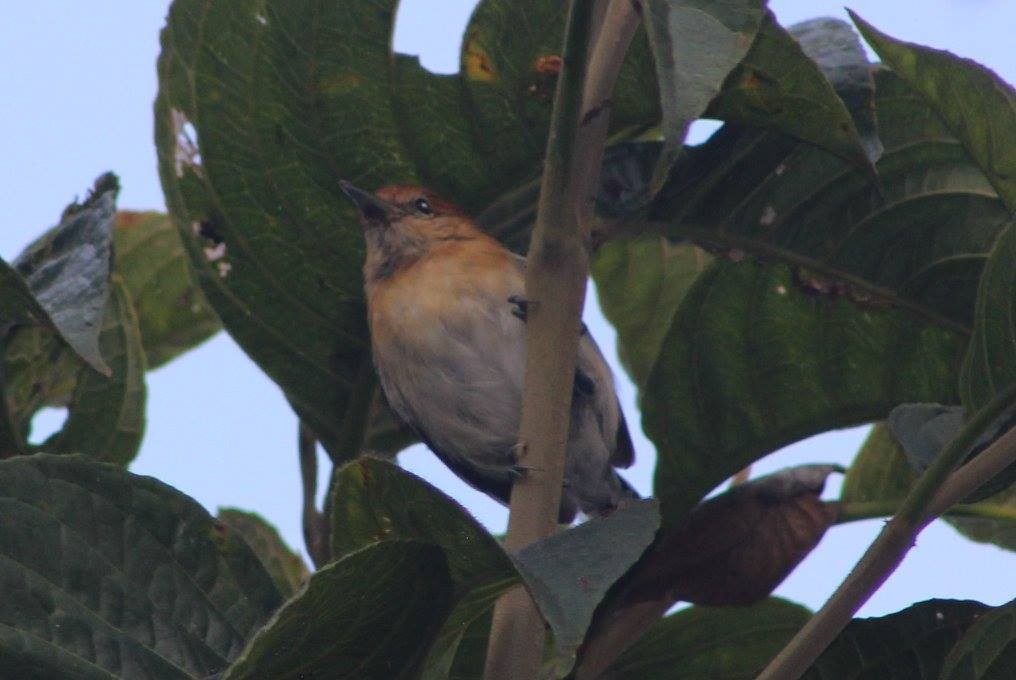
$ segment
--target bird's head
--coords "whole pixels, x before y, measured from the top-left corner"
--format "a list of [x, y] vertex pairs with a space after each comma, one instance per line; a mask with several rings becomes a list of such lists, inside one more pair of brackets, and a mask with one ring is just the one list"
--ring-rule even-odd
[[414, 261], [439, 244], [476, 238], [479, 232], [469, 217], [455, 206], [422, 187], [409, 185], [394, 185], [386, 186], [373, 193], [360, 189], [345, 180], [339, 185], [357, 207], [367, 246], [367, 261], [365, 265], [365, 275], [369, 281], [389, 276], [400, 267]]

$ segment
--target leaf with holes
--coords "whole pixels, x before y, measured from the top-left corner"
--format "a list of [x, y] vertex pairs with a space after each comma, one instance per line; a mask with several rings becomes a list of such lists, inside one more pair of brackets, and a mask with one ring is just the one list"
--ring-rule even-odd
[[56, 456], [40, 454], [0, 461], [0, 504], [5, 522], [0, 537], [0, 590], [6, 594], [0, 607], [0, 675], [7, 677], [199, 679], [223, 670], [281, 602], [280, 595], [253, 553], [242, 542], [222, 533], [215, 521], [195, 501], [162, 483], [82, 456]]
[[121, 276], [135, 306], [149, 370], [160, 366], [204, 341], [221, 328], [221, 323], [192, 279], [190, 267], [176, 228], [168, 216], [157, 212], [119, 211], [116, 216], [114, 234], [115, 259], [113, 268]]
[[220, 508], [217, 514], [217, 521], [239, 535], [253, 551], [272, 578], [283, 597], [291, 597], [310, 578], [310, 572], [301, 557], [289, 548], [278, 533], [277, 529], [256, 513], [244, 511], [236, 508]]
[[383, 183], [415, 181], [418, 177], [400, 139], [392, 95], [390, 37], [395, 1], [387, 0], [377, 5], [278, 0], [207, 6], [199, 0], [175, 0], [170, 10], [159, 63], [160, 90], [156, 105], [156, 139], [166, 200], [204, 293], [232, 336], [271, 378], [279, 383], [293, 407], [335, 458], [351, 456], [344, 415], [366, 387], [371, 369], [361, 279], [363, 242], [353, 207], [337, 185], [343, 177], [373, 189]]
[[985, 177], [920, 96], [889, 71], [876, 72], [878, 121], [885, 150], [877, 166], [883, 190], [873, 185], [864, 172], [823, 151], [775, 133], [725, 126], [705, 144], [693, 149], [652, 206], [643, 214], [629, 219], [641, 230], [647, 221], [674, 239], [688, 239], [735, 256], [749, 254], [794, 265], [803, 284], [818, 294], [842, 294], [862, 302], [872, 300], [908, 310], [916, 318], [966, 332], [971, 327], [977, 282], [989, 251], [1008, 221], [1010, 214]]

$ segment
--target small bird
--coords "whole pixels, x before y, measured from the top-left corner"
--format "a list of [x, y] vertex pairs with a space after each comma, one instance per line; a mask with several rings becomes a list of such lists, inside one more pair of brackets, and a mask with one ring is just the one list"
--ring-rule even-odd
[[[389, 404], [443, 462], [469, 484], [507, 505], [513, 481], [527, 469], [516, 457], [526, 359], [525, 324], [528, 301], [524, 298], [525, 258], [516, 255], [482, 231], [459, 209], [419, 186], [389, 185], [372, 194], [343, 181], [341, 187], [357, 206], [366, 241], [366, 258], [363, 270], [374, 363]], [[578, 352], [559, 522], [570, 523], [579, 509], [587, 515], [608, 513], [624, 499], [639, 497], [613, 468], [631, 466], [635, 454], [609, 367], [584, 326]]]

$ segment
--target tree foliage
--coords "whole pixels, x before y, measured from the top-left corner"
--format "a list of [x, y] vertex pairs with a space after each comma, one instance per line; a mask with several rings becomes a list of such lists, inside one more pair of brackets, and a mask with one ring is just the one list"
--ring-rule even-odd
[[[838, 519], [894, 512], [919, 474], [903, 450], [928, 422], [901, 434], [877, 425], [849, 470], [839, 502], [819, 499], [829, 468], [805, 467], [752, 482], [705, 501], [715, 485], [786, 444], [836, 428], [884, 420], [901, 404], [934, 401], [958, 415], [948, 437], [1016, 381], [1016, 226], [1016, 92], [978, 63], [887, 36], [855, 16], [856, 27], [885, 63], [870, 64], [852, 26], [831, 18], [783, 28], [761, 0], [650, 0], [619, 74], [598, 195], [592, 271], [602, 307], [618, 333], [620, 360], [639, 389], [642, 425], [658, 452], [653, 501], [632, 504], [511, 554], [451, 498], [378, 456], [392, 456], [415, 439], [384, 404], [371, 363], [361, 273], [365, 244], [339, 179], [372, 189], [390, 183], [424, 183], [477, 216], [482, 228], [520, 252], [532, 227], [562, 45], [566, 2], [482, 0], [464, 33], [459, 74], [435, 75], [390, 47], [397, 1], [174, 0], [162, 34], [154, 133], [169, 214], [116, 211], [117, 179], [108, 173], [16, 260], [0, 263], [0, 593], [0, 676], [48, 678], [475, 678], [481, 675], [494, 601], [512, 587], [527, 587], [547, 623], [546, 671], [575, 677], [754, 677], [809, 617], [806, 609], [767, 596]], [[254, 513], [229, 508], [213, 518], [182, 492], [126, 471], [144, 432], [145, 374], [203, 341], [222, 327], [274, 382], [335, 463], [324, 513], [308, 514], [326, 558], [314, 574]], [[1013, 607], [934, 600], [880, 619], [853, 621], [804, 677], [1002, 678], [1016, 653]], [[947, 520], [968, 538], [1016, 549], [1012, 475], [1004, 472], [982, 495], [954, 508]], [[63, 429], [40, 445], [30, 444], [32, 416], [47, 405], [69, 409]], [[688, 125], [702, 116], [724, 123], [703, 145], [685, 146]], [[1013, 422], [1009, 411], [990, 434], [1001, 435]], [[665, 617], [680, 599], [698, 606]]]

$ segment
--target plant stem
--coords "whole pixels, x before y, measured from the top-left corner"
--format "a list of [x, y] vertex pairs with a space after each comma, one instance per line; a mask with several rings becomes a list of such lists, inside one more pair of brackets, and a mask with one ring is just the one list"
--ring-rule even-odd
[[[882, 584], [900, 563], [922, 529], [947, 507], [942, 504], [949, 499], [939, 495], [940, 490], [980, 436], [995, 419], [1016, 401], [1015, 382], [979, 411], [934, 459], [902, 502], [897, 513], [886, 525], [855, 567], [822, 608], [798, 633], [759, 676], [757, 680], [796, 680], [806, 671], [849, 622], [856, 612]], [[976, 489], [995, 473], [994, 466], [981, 465], [975, 472], [983, 477], [966, 474], [961, 488]], [[951, 486], [953, 494], [960, 485]]]
[[[573, 384], [588, 266], [585, 241], [574, 211], [574, 161], [586, 68], [586, 57], [592, 33], [596, 0], [570, 0], [562, 69], [557, 83], [536, 222], [527, 256], [526, 293], [529, 303], [526, 326], [527, 354], [517, 460], [528, 472], [513, 484], [505, 548], [512, 553], [554, 532], [560, 502]], [[486, 680], [538, 678], [544, 639], [544, 623], [527, 590], [518, 586], [500, 598], [495, 607], [484, 672]]]
[[[986, 481], [993, 478], [1016, 461], [1016, 427], [1009, 430], [986, 449], [951, 475], [935, 496], [929, 507], [929, 514], [934, 515], [941, 514], [950, 508], [955, 509], [961, 507], [977, 508], [977, 505], [967, 506], [959, 506], [953, 505], [975, 491]], [[1003, 518], [1016, 520], [1016, 512], [1008, 508], [1000, 508], [996, 513], [970, 513], [976, 516], [997, 519]]]
[[327, 540], [327, 531], [322, 532], [323, 516], [316, 508], [315, 499], [317, 488], [317, 479], [316, 438], [304, 422], [300, 420], [298, 432], [298, 448], [303, 494], [302, 517], [302, 528], [307, 551], [316, 568], [323, 566], [329, 559], [329, 546], [322, 539], [322, 534]]
[[[867, 501], [835, 503], [838, 508], [837, 524], [844, 524], [852, 522], [883, 518], [891, 516], [896, 512], [900, 504], [898, 500], [886, 500], [882, 501]], [[1011, 522], [1016, 522], [1016, 509], [1008, 507], [985, 502], [976, 504], [960, 504], [951, 506], [947, 511], [933, 514]], [[954, 474], [960, 473], [961, 469]]]

